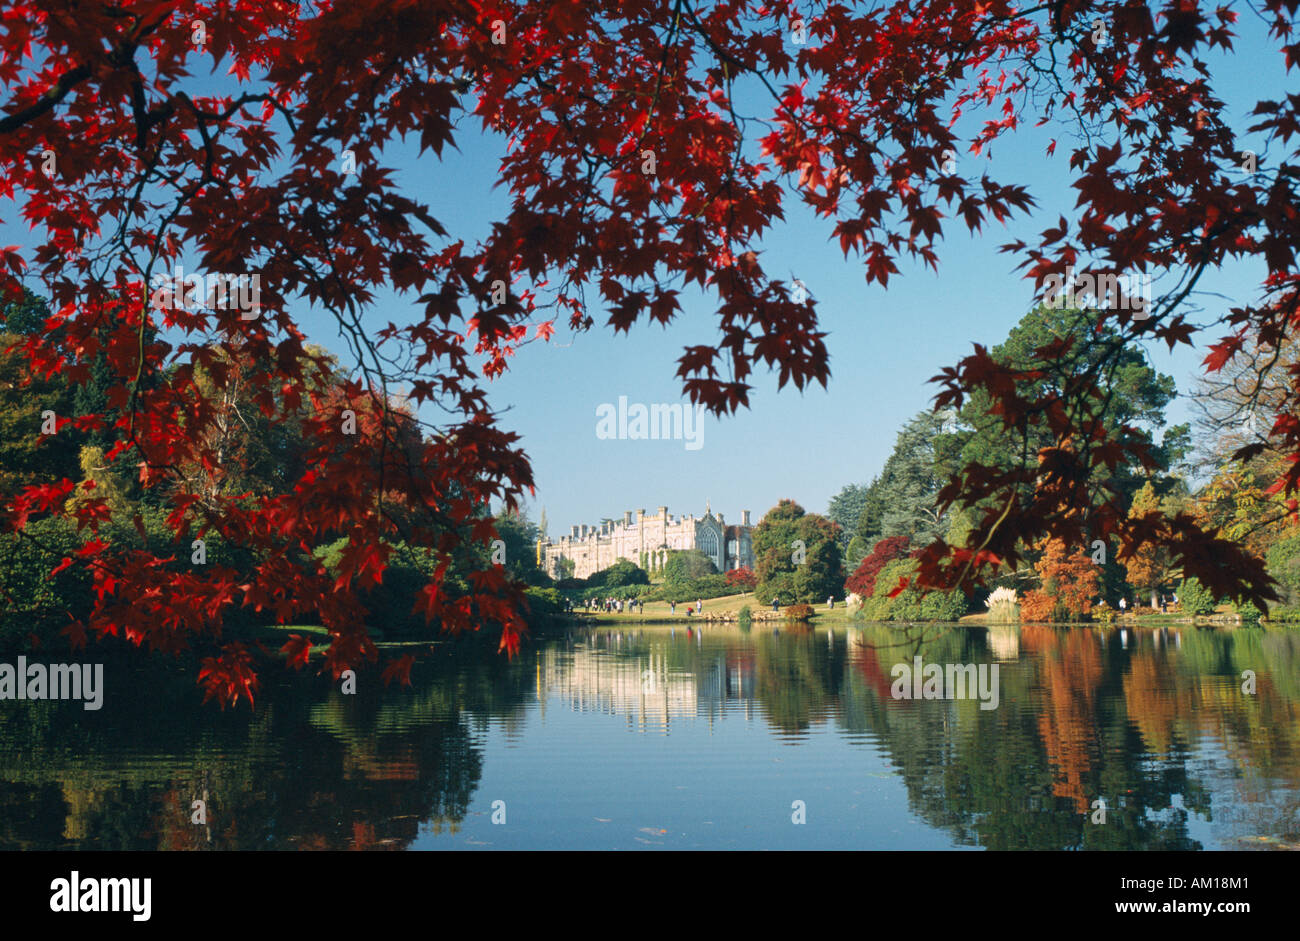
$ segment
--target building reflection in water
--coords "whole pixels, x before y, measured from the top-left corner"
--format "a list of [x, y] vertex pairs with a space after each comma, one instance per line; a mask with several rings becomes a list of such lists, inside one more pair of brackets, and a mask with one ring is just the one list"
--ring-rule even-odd
[[744, 649], [703, 649], [702, 633], [694, 629], [685, 650], [670, 644], [641, 643], [640, 635], [597, 635], [564, 648], [551, 646], [539, 652], [536, 676], [536, 694], [544, 720], [548, 702], [558, 702], [577, 712], [627, 716], [629, 729], [668, 732], [673, 720], [717, 719], [724, 716], [730, 703], [748, 719], [752, 717], [756, 684], [754, 656]]

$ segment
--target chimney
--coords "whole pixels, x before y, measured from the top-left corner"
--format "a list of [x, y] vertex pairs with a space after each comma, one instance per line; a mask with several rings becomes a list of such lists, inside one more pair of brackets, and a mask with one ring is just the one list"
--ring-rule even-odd
[[749, 527], [750, 525], [750, 511], [745, 509], [742, 513], [742, 526]]
[[578, 525], [573, 525], [570, 529], [570, 538], [575, 539], [578, 537], [579, 529]]
[[625, 511], [624, 518], [624, 526], [630, 527], [632, 524], [632, 511]]
[[584, 524], [580, 525], [579, 537], [582, 539], [586, 539], [588, 534], [588, 525]]

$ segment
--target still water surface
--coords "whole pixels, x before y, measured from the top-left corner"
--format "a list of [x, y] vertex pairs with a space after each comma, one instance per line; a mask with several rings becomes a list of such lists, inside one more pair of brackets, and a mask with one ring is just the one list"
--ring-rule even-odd
[[[918, 640], [883, 625], [798, 631], [718, 626], [700, 631], [629, 624], [625, 630], [583, 629], [534, 641], [512, 663], [481, 642], [443, 644], [412, 672], [413, 689], [383, 688], [376, 672], [361, 674], [356, 695], [343, 695], [323, 679], [268, 669], [255, 712], [200, 706], [192, 665], [132, 657], [106, 660], [104, 708], [88, 713], [78, 703], [0, 702], [0, 848], [165, 849], [1140, 849], [1280, 849], [1300, 846], [1300, 630], [1288, 629], [927, 628]], [[982, 711], [979, 701], [893, 699], [891, 667], [916, 656], [930, 662], [998, 666], [998, 707]], [[192, 801], [207, 794], [207, 825], [191, 823]], [[1243, 692], [1242, 674], [1254, 670], [1255, 693]], [[1106, 803], [1105, 823], [1093, 823], [1098, 799]]]

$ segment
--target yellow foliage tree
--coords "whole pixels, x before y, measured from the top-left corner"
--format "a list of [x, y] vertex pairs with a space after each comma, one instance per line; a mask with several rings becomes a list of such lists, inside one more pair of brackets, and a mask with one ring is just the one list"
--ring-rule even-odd
[[[1175, 575], [1172, 564], [1172, 556], [1167, 546], [1151, 543], [1143, 543], [1133, 555], [1122, 560], [1125, 567], [1129, 584], [1136, 589], [1150, 593], [1151, 607], [1155, 608], [1159, 606], [1157, 591]], [[1140, 518], [1148, 514], [1161, 512], [1160, 502], [1149, 480], [1135, 495], [1129, 511], [1129, 519]]]
[[[74, 514], [77, 507], [93, 499], [102, 499], [112, 512], [114, 519], [123, 519], [130, 505], [127, 489], [111, 467], [106, 464], [103, 450], [96, 446], [83, 446], [78, 453], [82, 480], [65, 505], [65, 513]], [[87, 483], [93, 483], [92, 487], [87, 487]]]

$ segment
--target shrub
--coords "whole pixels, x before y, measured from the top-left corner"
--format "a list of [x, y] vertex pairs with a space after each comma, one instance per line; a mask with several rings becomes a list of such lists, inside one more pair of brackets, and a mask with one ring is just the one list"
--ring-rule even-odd
[[735, 594], [735, 588], [728, 584], [724, 575], [712, 574], [681, 583], [666, 582], [657, 588], [652, 589], [644, 596], [644, 600], [657, 601], [692, 602], [698, 599], [708, 599]]
[[920, 601], [920, 620], [937, 621], [957, 621], [968, 612], [968, 600], [962, 591], [931, 591], [923, 595]]
[[1193, 615], [1202, 615], [1214, 613], [1217, 599], [1196, 578], [1185, 578], [1176, 592], [1180, 607], [1183, 612]]
[[1268, 573], [1273, 576], [1284, 590], [1283, 595], [1286, 601], [1293, 604], [1300, 600], [1300, 533], [1292, 533], [1276, 543], [1268, 550], [1266, 560]]
[[801, 603], [788, 606], [784, 609], [785, 619], [790, 621], [805, 622], [810, 621], [814, 613], [814, 609], [809, 605], [805, 603]]
[[531, 587], [524, 589], [529, 608], [529, 615], [533, 618], [544, 619], [562, 613], [565, 607], [565, 602], [559, 591], [553, 588], [546, 588]]
[[988, 623], [1006, 624], [1019, 622], [1020, 617], [1020, 609], [1016, 592], [1013, 588], [999, 587], [990, 594], [985, 602], [988, 610]]
[[618, 587], [636, 585], [648, 585], [650, 581], [648, 573], [643, 569], [626, 559], [619, 559], [614, 565], [592, 574], [587, 580], [588, 586], [597, 586]]
[[1262, 618], [1263, 614], [1258, 607], [1251, 602], [1247, 601], [1245, 602], [1236, 602], [1232, 605], [1234, 612], [1239, 615], [1243, 623], [1257, 622]]
[[628, 585], [615, 587], [601, 586], [584, 588], [576, 592], [576, 599], [581, 600], [591, 599], [602, 600], [609, 598], [620, 600], [630, 600], [639, 598], [648, 599], [654, 590], [652, 586], [638, 585]]
[[79, 618], [88, 613], [91, 599], [91, 575], [80, 565], [73, 565], [51, 579], [48, 574], [66, 557], [74, 556], [82, 544], [74, 525], [60, 517], [49, 517], [28, 524], [25, 530], [30, 538], [11, 533], [0, 535], [0, 631], [0, 641], [6, 645], [24, 641], [33, 633], [45, 641], [57, 637], [57, 632], [73, 618]]
[[912, 578], [918, 563], [908, 557], [887, 562], [876, 578], [876, 588], [871, 596], [863, 601], [860, 614], [863, 619], [877, 621], [893, 620], [898, 621], [956, 621], [968, 610], [968, 600], [962, 592], [941, 592], [933, 591], [926, 593], [911, 585], [891, 598], [890, 594], [898, 586], [900, 578]]

